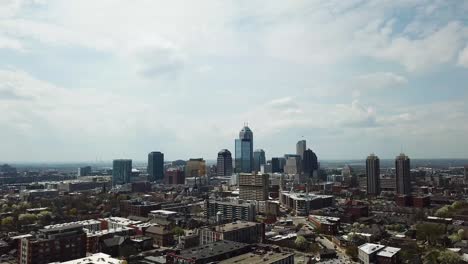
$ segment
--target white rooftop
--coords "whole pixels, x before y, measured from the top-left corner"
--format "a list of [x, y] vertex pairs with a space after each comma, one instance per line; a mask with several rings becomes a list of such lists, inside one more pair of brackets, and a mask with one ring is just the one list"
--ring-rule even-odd
[[152, 210], [154, 211], [150, 211], [150, 213], [155, 214], [170, 215], [177, 214], [177, 212], [168, 210]]
[[385, 248], [376, 254], [379, 256], [381, 256], [390, 258], [394, 256], [396, 254], [401, 250], [400, 248], [390, 247], [385, 247]]
[[110, 257], [109, 255], [102, 253], [96, 253], [92, 255], [87, 257], [69, 261], [63, 262], [58, 262], [56, 263], [67, 264], [100, 264], [121, 264], [122, 262], [123, 261]]
[[359, 245], [359, 249], [363, 251], [364, 252], [369, 255], [374, 253], [380, 250], [386, 246], [371, 243], [367, 243], [360, 246]]

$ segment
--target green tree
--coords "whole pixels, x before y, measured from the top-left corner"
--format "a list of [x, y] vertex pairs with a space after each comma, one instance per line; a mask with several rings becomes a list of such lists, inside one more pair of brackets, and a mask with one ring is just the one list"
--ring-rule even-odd
[[181, 228], [181, 227], [175, 226], [177, 227], [174, 227], [172, 231], [177, 237], [185, 235], [184, 229]]
[[440, 224], [430, 223], [424, 223], [416, 225], [416, 232], [417, 238], [418, 240], [427, 241], [430, 245], [434, 245], [441, 236], [445, 234], [445, 229], [444, 225]]
[[457, 254], [456, 253], [449, 250], [441, 251], [437, 259], [440, 263], [447, 264], [459, 264], [461, 261], [461, 257]]
[[440, 253], [438, 250], [434, 250], [427, 252], [425, 256], [424, 254], [423, 260], [423, 263], [426, 264], [439, 264], [438, 260]]
[[37, 217], [41, 224], [45, 225], [50, 223], [50, 222], [52, 218], [52, 213], [48, 211], [43, 211], [39, 213], [38, 212]]
[[21, 225], [33, 224], [37, 219], [37, 216], [35, 214], [31, 214], [27, 213], [25, 214], [21, 214], [18, 216], [18, 220]]
[[69, 211], [69, 215], [74, 216], [76, 216], [78, 214], [78, 210], [75, 208], [71, 208]]
[[305, 238], [306, 237], [301, 236], [297, 236], [297, 237], [294, 243], [295, 243], [296, 248], [300, 249], [301, 250], [305, 250], [307, 247], [308, 242], [307, 241]]
[[312, 253], [316, 254], [319, 253], [320, 249], [320, 245], [319, 247], [318, 243], [310, 243], [309, 247], [309, 251]]
[[12, 227], [14, 222], [14, 221], [13, 217], [9, 216], [4, 218], [1, 220], [1, 225], [6, 228], [7, 228], [7, 229]]

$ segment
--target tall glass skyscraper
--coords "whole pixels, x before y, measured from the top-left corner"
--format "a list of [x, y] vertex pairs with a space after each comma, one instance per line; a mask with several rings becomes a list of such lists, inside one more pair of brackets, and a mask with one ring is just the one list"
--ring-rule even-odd
[[253, 152], [254, 163], [254, 171], [255, 171], [259, 172], [262, 164], [263, 165], [266, 164], [266, 158], [265, 151], [262, 149], [258, 149]]
[[366, 165], [367, 187], [367, 193], [371, 195], [380, 195], [381, 190], [380, 181], [380, 163], [379, 158], [374, 154], [372, 154], [366, 158]]
[[115, 185], [120, 185], [124, 184], [129, 183], [131, 182], [132, 168], [132, 160], [130, 159], [117, 159], [113, 161], [112, 180], [112, 184]]
[[235, 139], [235, 171], [238, 172], [251, 173], [253, 169], [253, 134], [251, 130], [248, 126], [244, 126], [239, 134], [239, 139]]
[[147, 167], [148, 177], [148, 181], [152, 182], [159, 181], [163, 180], [164, 176], [164, 154], [160, 152], [152, 152], [148, 154], [148, 163]]

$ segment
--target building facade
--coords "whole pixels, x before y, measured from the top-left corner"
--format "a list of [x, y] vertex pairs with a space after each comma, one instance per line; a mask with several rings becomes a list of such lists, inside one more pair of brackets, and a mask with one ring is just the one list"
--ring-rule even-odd
[[372, 154], [367, 157], [366, 162], [366, 166], [367, 188], [367, 194], [372, 195], [380, 195], [381, 190], [380, 181], [380, 161], [378, 157], [374, 154]]
[[115, 185], [120, 185], [124, 184], [129, 183], [131, 182], [132, 168], [132, 160], [130, 159], [117, 159], [113, 161], [112, 180], [112, 184]]
[[261, 164], [262, 165], [266, 164], [266, 158], [265, 151], [262, 149], [258, 149], [253, 152], [254, 161], [254, 171], [259, 172], [261, 168]]
[[304, 157], [304, 153], [306, 150], [306, 140], [301, 140], [297, 142], [296, 147], [296, 154], [300, 156], [302, 160]]
[[308, 149], [304, 151], [303, 158], [302, 166], [303, 172], [305, 176], [311, 178], [318, 169], [318, 161], [317, 156], [312, 150]]
[[243, 173], [239, 174], [239, 198], [245, 200], [252, 200], [261, 201], [268, 200], [269, 182], [269, 174], [259, 174], [253, 173], [254, 174]]
[[239, 173], [243, 172], [244, 173], [251, 173], [253, 170], [253, 133], [248, 126], [244, 126], [239, 134], [239, 138], [235, 140], [235, 171]]
[[185, 171], [185, 177], [188, 178], [198, 177], [198, 178], [206, 175], [206, 163], [204, 159], [200, 158], [195, 158], [197, 159], [189, 159], [186, 164]]
[[230, 151], [226, 149], [222, 149], [218, 154], [217, 159], [217, 176], [231, 176], [233, 171], [232, 160], [232, 156]]
[[255, 221], [256, 213], [256, 208], [255, 204], [247, 202], [239, 201], [222, 201], [206, 200], [204, 208], [205, 210], [205, 215], [208, 219], [215, 220], [219, 212], [221, 212], [221, 216], [223, 220], [227, 220], [232, 221], [236, 220]]
[[397, 194], [403, 195], [407, 195], [411, 194], [411, 184], [410, 165], [410, 161], [409, 157], [402, 153], [400, 155], [396, 157], [395, 164], [396, 180]]
[[165, 181], [165, 184], [185, 184], [185, 173], [183, 170], [176, 168], [171, 168], [167, 170], [164, 177]]
[[164, 154], [160, 152], [152, 152], [148, 154], [148, 163], [147, 167], [148, 177], [148, 181], [152, 182], [164, 180]]

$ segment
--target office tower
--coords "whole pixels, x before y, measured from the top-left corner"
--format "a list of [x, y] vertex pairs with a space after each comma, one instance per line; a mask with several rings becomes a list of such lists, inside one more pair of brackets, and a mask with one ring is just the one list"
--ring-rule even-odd
[[236, 172], [252, 173], [253, 167], [253, 134], [251, 130], [248, 126], [244, 126], [239, 134], [239, 139], [236, 139], [235, 144], [235, 168]]
[[18, 263], [23, 264], [45, 264], [55, 262], [63, 262], [85, 257], [86, 255], [86, 235], [81, 224], [71, 224], [69, 225], [62, 225], [41, 229], [39, 230], [38, 234], [22, 238], [19, 244], [19, 254]]
[[286, 158], [284, 157], [279, 157], [279, 161], [280, 171], [282, 173], [284, 172], [284, 168], [286, 164]]
[[286, 164], [284, 168], [284, 173], [293, 175], [302, 173], [301, 172], [301, 157], [298, 155], [288, 155], [288, 157], [286, 160]]
[[281, 172], [280, 165], [280, 163], [279, 158], [272, 158], [271, 161], [272, 171], [273, 173], [277, 173]]
[[318, 164], [318, 160], [316, 155], [312, 150], [308, 149], [306, 151], [305, 149], [303, 156], [302, 169], [305, 176], [310, 178], [314, 176], [314, 172], [316, 172], [317, 171], [319, 167]]
[[86, 166], [78, 168], [78, 175], [79, 177], [84, 176], [90, 176], [92, 172], [92, 170], [91, 166]]
[[265, 151], [262, 149], [258, 149], [253, 152], [254, 161], [254, 171], [259, 172], [262, 164], [263, 165], [266, 164], [266, 160]]
[[147, 167], [148, 179], [151, 182], [160, 181], [164, 179], [164, 154], [160, 152], [152, 152], [148, 154], [148, 163]]
[[232, 158], [231, 153], [230, 151], [226, 149], [222, 149], [218, 154], [217, 159], [217, 176], [231, 176], [233, 171], [232, 164]]
[[130, 159], [115, 159], [117, 160], [113, 160], [112, 182], [113, 185], [120, 185], [124, 184], [129, 183], [131, 182], [132, 168], [132, 160]]
[[241, 173], [239, 176], [239, 198], [245, 200], [250, 200], [263, 201], [268, 200], [269, 194], [269, 174], [257, 174]]
[[297, 142], [296, 147], [296, 154], [301, 156], [301, 159], [305, 158], [303, 157], [304, 153], [306, 150], [306, 142], [305, 140], [301, 140]]
[[379, 158], [374, 154], [372, 154], [367, 157], [366, 161], [366, 165], [367, 187], [367, 194], [374, 195], [379, 195], [381, 190], [380, 185], [380, 163]]
[[410, 167], [410, 161], [409, 157], [402, 153], [400, 155], [396, 157], [395, 163], [396, 177], [397, 192], [398, 194], [407, 195], [411, 194]]
[[166, 171], [164, 179], [165, 179], [165, 184], [185, 184], [185, 173], [183, 170], [175, 168], [171, 168]]
[[201, 177], [206, 175], [206, 164], [205, 160], [202, 159], [204, 158], [197, 158], [195, 159], [189, 159], [186, 164], [185, 171], [185, 176], [186, 178], [197, 177]]

